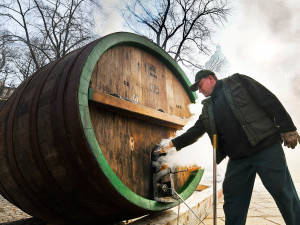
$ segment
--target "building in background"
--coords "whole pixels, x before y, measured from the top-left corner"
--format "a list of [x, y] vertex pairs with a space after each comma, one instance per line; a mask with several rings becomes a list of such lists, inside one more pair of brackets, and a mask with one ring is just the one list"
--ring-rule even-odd
[[0, 82], [0, 108], [11, 95], [14, 91], [17, 88], [13, 87], [5, 87], [3, 83], [4, 82]]
[[228, 76], [228, 73], [230, 69], [230, 63], [222, 52], [220, 44], [216, 46], [216, 50], [215, 52], [211, 57], [205, 64], [205, 69], [208, 69], [213, 71], [217, 74], [218, 78], [222, 79], [223, 78]]
[[5, 100], [9, 98], [16, 88], [14, 87], [5, 87], [3, 83], [4, 82], [0, 82], [0, 98], [1, 100]]

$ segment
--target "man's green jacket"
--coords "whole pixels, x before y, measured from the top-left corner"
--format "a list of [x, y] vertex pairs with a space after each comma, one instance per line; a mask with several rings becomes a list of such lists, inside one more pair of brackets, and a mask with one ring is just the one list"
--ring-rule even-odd
[[[275, 95], [273, 94], [265, 88], [264, 96], [259, 96], [258, 86], [261, 89], [261, 84], [249, 77], [239, 74], [235, 74], [227, 78], [220, 80], [223, 84], [222, 86], [225, 97], [230, 107], [232, 112], [242, 127], [245, 134], [249, 142], [253, 147], [266, 138], [279, 132], [281, 133], [296, 130], [291, 118]], [[179, 150], [197, 141], [203, 134], [207, 132], [212, 142], [213, 134], [217, 134], [216, 124], [215, 123], [213, 105], [211, 96], [202, 101], [203, 106], [201, 115], [193, 127], [192, 127], [180, 136], [173, 139], [172, 141], [177, 150]], [[218, 165], [226, 156], [221, 151], [222, 146], [218, 145], [217, 152], [217, 161]], [[253, 98], [255, 95], [260, 97], [256, 98]]]

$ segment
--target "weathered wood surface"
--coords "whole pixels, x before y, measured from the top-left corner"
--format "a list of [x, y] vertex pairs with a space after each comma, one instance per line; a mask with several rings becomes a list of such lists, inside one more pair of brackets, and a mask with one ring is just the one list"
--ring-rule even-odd
[[91, 79], [90, 88], [101, 93], [110, 94], [116, 93], [123, 97], [133, 100], [145, 106], [155, 109], [162, 109], [168, 114], [186, 118], [191, 117], [187, 105], [191, 103], [186, 92], [176, 77], [161, 61], [150, 54], [138, 48], [129, 46], [119, 46], [105, 52], [95, 66], [93, 74]]
[[[176, 129], [182, 128], [187, 122], [181, 117], [190, 118], [190, 113], [187, 107], [190, 101], [185, 91], [173, 73], [161, 62], [150, 54], [138, 48], [129, 46], [119, 46], [105, 52], [98, 61], [94, 69], [90, 84], [90, 89], [94, 90], [91, 100], [102, 103], [98, 109], [94, 103], [89, 106], [94, 131], [101, 149], [110, 166], [113, 170], [126, 186], [143, 197], [151, 198], [152, 196], [150, 153], [154, 146], [161, 142], [163, 138], [168, 138], [174, 135]], [[175, 175], [175, 180], [176, 186], [180, 188], [186, 181], [189, 175], [185, 173]], [[134, 148], [130, 149], [130, 139], [134, 139]], [[116, 94], [123, 98], [119, 99], [109, 94]], [[157, 111], [160, 109], [166, 112], [165, 113]], [[125, 98], [134, 102], [123, 100]], [[111, 112], [112, 107], [115, 112]]]

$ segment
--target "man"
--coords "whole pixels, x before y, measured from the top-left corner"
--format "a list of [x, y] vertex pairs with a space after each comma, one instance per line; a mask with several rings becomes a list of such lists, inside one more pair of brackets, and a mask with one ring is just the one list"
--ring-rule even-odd
[[163, 153], [168, 151], [172, 146], [179, 150], [197, 141], [206, 131], [212, 141], [213, 134], [217, 134], [218, 139], [217, 158], [218, 165], [227, 155], [229, 159], [223, 184], [224, 202], [224, 209], [226, 221], [226, 225], [238, 225], [245, 224], [255, 179], [256, 174], [258, 174], [266, 188], [273, 197], [287, 225], [300, 225], [300, 202], [287, 166], [284, 153], [280, 141], [286, 146], [293, 149], [300, 142], [300, 138], [298, 134], [291, 118], [275, 95], [273, 94], [258, 82], [247, 76], [239, 74], [235, 74], [219, 81], [213, 72], [208, 70], [201, 70], [196, 75], [194, 84], [189, 87], [193, 91], [200, 90], [198, 91], [208, 98], [202, 101], [203, 106], [202, 113], [199, 117], [194, 126], [189, 129], [182, 135], [171, 140], [171, 142], [159, 150], [158, 153]]

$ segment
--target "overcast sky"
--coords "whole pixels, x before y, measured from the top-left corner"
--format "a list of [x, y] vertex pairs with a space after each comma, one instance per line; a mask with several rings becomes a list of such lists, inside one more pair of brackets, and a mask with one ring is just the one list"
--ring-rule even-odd
[[[230, 62], [231, 65], [229, 73], [220, 75], [223, 77], [237, 72], [251, 76], [263, 84], [275, 94], [282, 102], [292, 117], [296, 126], [300, 127], [300, 115], [299, 111], [300, 107], [300, 61], [299, 57], [300, 41], [300, 0], [234, 0], [233, 3], [235, 9], [227, 24], [216, 32], [213, 37], [214, 42], [221, 45], [224, 54]], [[120, 0], [106, 0], [104, 6], [106, 22], [101, 24], [101, 35], [107, 34], [113, 32], [126, 30], [122, 26], [122, 19], [118, 12], [113, 7], [120, 4]], [[300, 146], [298, 145], [295, 150], [286, 149], [286, 156], [294, 179], [300, 182], [300, 175], [296, 175], [300, 169], [300, 165], [298, 161], [300, 158]]]
[[215, 40], [219, 42], [222, 47], [224, 53], [228, 58], [232, 65], [232, 72], [241, 72], [258, 78], [262, 81], [270, 81], [270, 76], [272, 76], [272, 80], [277, 81], [284, 79], [284, 81], [291, 77], [295, 78], [300, 68], [298, 61], [298, 55], [300, 44], [300, 31], [298, 23], [300, 19], [300, 0], [266, 0], [262, 1], [258, 0], [235, 0], [235, 15], [232, 15], [229, 21], [221, 31], [215, 35]]

